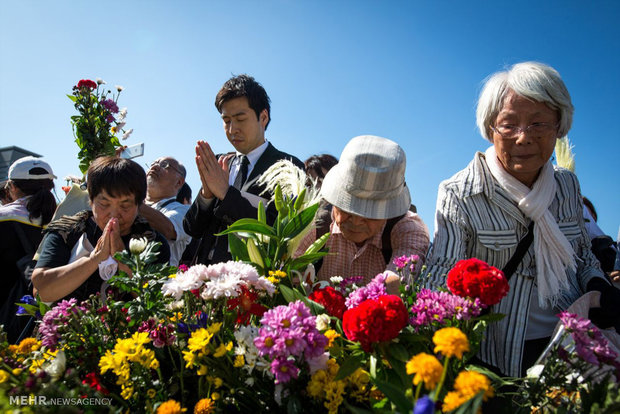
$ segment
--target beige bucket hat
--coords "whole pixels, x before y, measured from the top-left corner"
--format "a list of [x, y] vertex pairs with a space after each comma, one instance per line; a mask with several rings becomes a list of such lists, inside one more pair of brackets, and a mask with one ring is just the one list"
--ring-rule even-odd
[[406, 157], [402, 148], [395, 142], [385, 138], [369, 135], [354, 137], [344, 148], [339, 161], [327, 174], [324, 179], [321, 190], [321, 196], [328, 202], [346, 212], [372, 219], [387, 219], [399, 216], [407, 212], [411, 203], [410, 194], [405, 182]]

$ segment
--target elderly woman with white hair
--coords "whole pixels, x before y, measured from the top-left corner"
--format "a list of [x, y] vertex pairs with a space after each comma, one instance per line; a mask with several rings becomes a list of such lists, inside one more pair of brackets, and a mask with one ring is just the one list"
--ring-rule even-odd
[[573, 107], [569, 94], [558, 72], [549, 66], [534, 61], [514, 65], [509, 70], [496, 73], [487, 80], [480, 95], [477, 110], [477, 124], [482, 135], [493, 144], [484, 153], [478, 152], [466, 168], [441, 184], [438, 193], [434, 244], [428, 260], [427, 283], [434, 287], [446, 286], [446, 272], [460, 259], [475, 257], [503, 270], [509, 280], [510, 292], [491, 311], [507, 315], [501, 321], [490, 324], [478, 355], [482, 361], [505, 375], [520, 376], [534, 363], [548, 342], [558, 319], [557, 315], [587, 291], [596, 290], [601, 291], [601, 325], [617, 325], [620, 308], [620, 292], [607, 281], [592, 253], [582, 217], [582, 198], [576, 176], [567, 170], [552, 166], [551, 159], [557, 138], [567, 135], [572, 123]]

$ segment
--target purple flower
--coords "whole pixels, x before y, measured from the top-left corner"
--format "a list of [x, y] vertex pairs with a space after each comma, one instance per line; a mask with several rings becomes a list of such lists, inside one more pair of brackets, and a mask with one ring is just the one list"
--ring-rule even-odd
[[416, 269], [415, 268], [417, 263], [419, 263], [420, 259], [418, 255], [412, 255], [408, 256], [404, 255], [393, 259], [393, 263], [396, 267], [398, 271], [402, 271], [405, 267], [409, 266], [409, 271], [413, 274]]
[[58, 332], [59, 327], [62, 327], [68, 323], [70, 318], [78, 315], [86, 310], [83, 306], [77, 305], [77, 301], [74, 297], [69, 300], [63, 300], [57, 305], [45, 314], [41, 323], [39, 326], [39, 332], [43, 345], [51, 349], [52, 351], [56, 349], [60, 335]]
[[[21, 299], [20, 297], [19, 303], [22, 303], [30, 305], [37, 305], [37, 301], [30, 295], [24, 295]], [[16, 315], [21, 315], [29, 313], [21, 306], [18, 306], [18, 308], [16, 312]], [[37, 310], [37, 317], [40, 317], [40, 314]]]
[[367, 299], [376, 299], [387, 294], [385, 282], [387, 274], [383, 273], [380, 273], [371, 281], [366, 285], [354, 291], [346, 298], [345, 303], [346, 307], [349, 309], [356, 307]]
[[416, 404], [413, 411], [413, 414], [433, 414], [435, 411], [435, 405], [434, 401], [427, 396], [423, 396], [417, 400]]
[[329, 340], [316, 327], [316, 319], [310, 312], [309, 308], [301, 300], [286, 305], [278, 306], [266, 312], [262, 317], [258, 335], [253, 341], [261, 357], [266, 357], [272, 360], [271, 370], [276, 377], [276, 384], [289, 381], [292, 377], [297, 378], [299, 369], [296, 363], [308, 364], [308, 360], [315, 358], [324, 353]]
[[111, 99], [105, 99], [100, 102], [103, 107], [113, 114], [118, 113], [119, 109], [115, 101]]
[[421, 289], [416, 298], [416, 301], [411, 309], [412, 316], [409, 323], [416, 328], [430, 325], [435, 322], [442, 324], [448, 320], [467, 320], [480, 315], [482, 308], [479, 298], [472, 300], [455, 295], [448, 292], [438, 292], [427, 289]]
[[158, 348], [168, 345], [169, 346], [173, 344], [176, 338], [174, 334], [174, 326], [171, 324], [163, 325], [165, 324], [158, 324], [156, 320], [151, 318], [146, 321], [142, 322], [139, 328], [138, 327], [138, 332], [149, 332], [149, 338], [153, 341], [153, 345]]
[[618, 356], [616, 352], [610, 348], [607, 340], [596, 326], [593, 325], [589, 320], [564, 311], [558, 315], [566, 331], [570, 333], [575, 343], [576, 351], [580, 358], [594, 365], [600, 366], [603, 363], [612, 364]]
[[271, 362], [271, 366], [270, 371], [274, 374], [275, 378], [275, 384], [285, 383], [289, 381], [293, 378], [297, 378], [299, 373], [299, 368], [295, 365], [294, 360], [281, 358], [276, 358]]

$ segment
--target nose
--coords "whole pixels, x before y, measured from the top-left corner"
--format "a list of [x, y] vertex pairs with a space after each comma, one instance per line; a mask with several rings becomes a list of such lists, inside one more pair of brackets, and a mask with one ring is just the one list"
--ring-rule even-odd
[[236, 131], [237, 127], [236, 121], [235, 123], [234, 120], [230, 120], [228, 123], [227, 127], [227, 131], [229, 134], [233, 134], [234, 131]]
[[516, 135], [515, 143], [520, 145], [527, 144], [531, 142], [531, 135], [530, 137], [531, 132], [526, 128], [521, 128], [518, 132], [517, 137]]

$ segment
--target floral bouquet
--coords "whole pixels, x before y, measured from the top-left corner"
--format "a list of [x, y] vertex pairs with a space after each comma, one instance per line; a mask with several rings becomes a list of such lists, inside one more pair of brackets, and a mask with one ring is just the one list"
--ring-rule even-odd
[[523, 407], [531, 408], [531, 412], [542, 413], [557, 412], [564, 409], [568, 412], [618, 412], [620, 408], [620, 393], [616, 385], [620, 379], [620, 365], [617, 352], [612, 349], [602, 332], [588, 320], [567, 312], [559, 314], [561, 323], [560, 328], [549, 346], [540, 358], [538, 363], [528, 370], [528, 376], [524, 379], [520, 392], [520, 402]]
[[78, 156], [80, 162], [79, 166], [82, 173], [86, 172], [91, 161], [100, 156], [107, 155], [114, 155], [115, 149], [121, 146], [117, 134], [122, 133], [122, 139], [127, 139], [133, 130], [124, 130], [127, 108], [119, 109], [118, 104], [118, 99], [123, 88], [122, 86], [116, 86], [116, 95], [111, 90], [107, 90], [102, 86], [107, 83], [101, 79], [94, 81], [82, 78], [73, 89], [73, 93], [69, 96], [79, 114], [71, 117], [75, 141], [80, 149]]

